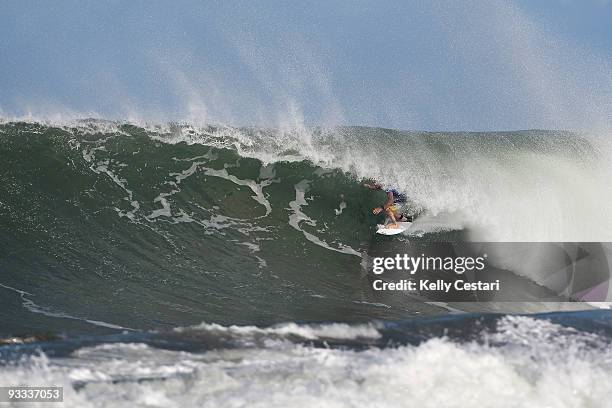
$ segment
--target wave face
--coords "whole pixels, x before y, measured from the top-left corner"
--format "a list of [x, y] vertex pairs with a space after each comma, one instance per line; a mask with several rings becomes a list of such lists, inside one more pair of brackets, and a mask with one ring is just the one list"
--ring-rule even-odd
[[195, 128], [184, 125], [147, 127], [100, 121], [83, 121], [72, 125], [52, 126], [39, 123], [5, 123], [0, 126], [0, 244], [2, 248], [0, 290], [7, 292], [0, 302], [7, 312], [4, 334], [87, 327], [140, 329], [195, 324], [203, 320], [226, 324], [264, 324], [300, 320], [333, 320], [342, 315], [349, 321], [445, 312], [437, 305], [384, 298], [365, 290], [362, 256], [380, 239], [371, 233], [376, 220], [370, 211], [384, 199], [384, 193], [367, 191], [359, 183], [366, 176], [404, 190], [410, 199], [407, 211], [420, 214], [412, 240], [459, 240], [477, 236], [495, 240], [547, 238], [592, 240], [612, 231], [604, 210], [607, 179], [603, 151], [585, 137], [565, 132], [535, 132], [476, 134], [414, 133], [368, 128], [304, 129], [240, 129], [224, 127]]

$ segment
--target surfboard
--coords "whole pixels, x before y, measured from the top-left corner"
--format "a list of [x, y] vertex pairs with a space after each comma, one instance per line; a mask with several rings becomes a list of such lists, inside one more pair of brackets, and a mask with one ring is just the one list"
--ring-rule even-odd
[[412, 223], [413, 222], [399, 222], [397, 227], [388, 227], [384, 225], [380, 224], [378, 224], [376, 233], [378, 234], [385, 235], [396, 235], [402, 233], [408, 229]]

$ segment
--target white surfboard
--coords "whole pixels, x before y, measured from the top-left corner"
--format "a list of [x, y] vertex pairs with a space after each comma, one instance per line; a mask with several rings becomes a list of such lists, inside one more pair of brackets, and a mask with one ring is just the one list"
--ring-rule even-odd
[[399, 222], [396, 227], [391, 226], [387, 226], [380, 224], [378, 224], [376, 233], [378, 234], [387, 235], [394, 235], [402, 233], [408, 229], [412, 223], [410, 222]]

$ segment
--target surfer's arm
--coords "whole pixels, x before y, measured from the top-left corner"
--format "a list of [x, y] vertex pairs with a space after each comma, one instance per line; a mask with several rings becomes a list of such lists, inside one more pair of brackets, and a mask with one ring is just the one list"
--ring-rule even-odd
[[383, 211], [387, 211], [389, 207], [393, 205], [394, 203], [394, 197], [392, 192], [388, 192], [387, 195], [387, 199], [384, 204], [380, 207], [378, 207], [374, 208], [372, 212], [375, 214], [378, 214]]
[[387, 199], [385, 203], [383, 204], [383, 208], [386, 209], [390, 206], [394, 204], [394, 197], [392, 192], [387, 192]]
[[375, 183], [363, 183], [363, 186], [368, 188], [372, 190], [381, 190], [382, 188], [383, 187], [379, 184]]

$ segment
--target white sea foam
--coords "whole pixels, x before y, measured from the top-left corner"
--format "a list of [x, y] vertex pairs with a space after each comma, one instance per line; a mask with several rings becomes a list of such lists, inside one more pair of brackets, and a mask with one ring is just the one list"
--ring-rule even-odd
[[[612, 396], [612, 383], [607, 380], [612, 374], [612, 355], [609, 347], [599, 348], [597, 336], [566, 329], [553, 323], [521, 317], [501, 319], [496, 337], [484, 343], [458, 343], [442, 338], [434, 338], [419, 345], [359, 351], [319, 348], [290, 343], [274, 344], [265, 347], [218, 350], [200, 354], [154, 349], [142, 344], [109, 344], [80, 349], [68, 358], [48, 358], [43, 355], [3, 368], [0, 379], [5, 386], [51, 384], [64, 387], [64, 406], [71, 407], [115, 406], [120, 407], [144, 406], [165, 407], [313, 407], [466, 407], [607, 407]], [[199, 330], [223, 331], [234, 336], [248, 336], [256, 332], [263, 335], [296, 333], [307, 338], [333, 336], [352, 338], [358, 335], [376, 336], [376, 329], [365, 326], [334, 325], [303, 329], [290, 325], [267, 329], [202, 325]]]
[[92, 325], [114, 329], [123, 330], [133, 330], [133, 329], [105, 322], [84, 317], [80, 317], [49, 307], [42, 306], [37, 304], [31, 299], [34, 295], [28, 292], [6, 285], [0, 283], [0, 287], [18, 293], [22, 301], [22, 306], [27, 310], [33, 313], [40, 314], [50, 317], [64, 319], [78, 320]]
[[308, 340], [312, 340], [329, 338], [338, 339], [376, 339], [381, 337], [376, 324], [370, 324], [352, 325], [341, 323], [315, 324], [303, 325], [299, 325], [295, 323], [287, 323], [265, 328], [261, 328], [256, 326], [224, 326], [217, 324], [203, 323], [199, 325], [186, 328], [176, 328], [175, 331], [180, 332], [190, 330], [211, 332], [226, 333], [246, 339], [251, 338], [256, 335], [273, 335], [281, 337], [294, 336]]
[[269, 215], [272, 210], [270, 203], [264, 195], [263, 189], [274, 181], [270, 180], [263, 180], [260, 184], [252, 180], [242, 180], [228, 173], [226, 169], [218, 170], [210, 168], [202, 168], [205, 175], [223, 178], [238, 185], [250, 187], [254, 194], [251, 198], [266, 208], [266, 212], [264, 217]]
[[[123, 199], [129, 202], [132, 207], [132, 210], [126, 212], [118, 208], [114, 208], [120, 217], [126, 217], [134, 222], [136, 215], [140, 208], [140, 203], [133, 198], [133, 191], [128, 188], [127, 180], [119, 177], [110, 168], [111, 163], [110, 159], [100, 160], [96, 161], [95, 153], [97, 150], [104, 151], [106, 147], [102, 146], [98, 146], [96, 147], [88, 147], [83, 150], [82, 155], [85, 161], [90, 164], [90, 169], [97, 174], [106, 174], [114, 184], [115, 184], [128, 195]], [[123, 163], [118, 163], [118, 167], [122, 167]]]
[[289, 203], [289, 209], [291, 213], [289, 216], [289, 225], [295, 229], [303, 233], [304, 237], [309, 241], [319, 246], [332, 251], [353, 255], [361, 257], [361, 253], [360, 253], [349, 246], [339, 243], [335, 248], [313, 234], [304, 230], [301, 226], [302, 223], [312, 226], [316, 226], [316, 221], [307, 216], [301, 209], [304, 206], [308, 205], [305, 196], [305, 192], [307, 191], [309, 184], [309, 180], [303, 180], [294, 186], [296, 195], [295, 199]]
[[347, 207], [347, 203], [342, 199], [343, 200], [339, 203], [339, 207], [338, 209], [334, 209], [334, 212], [336, 216], [341, 215], [343, 212]]

